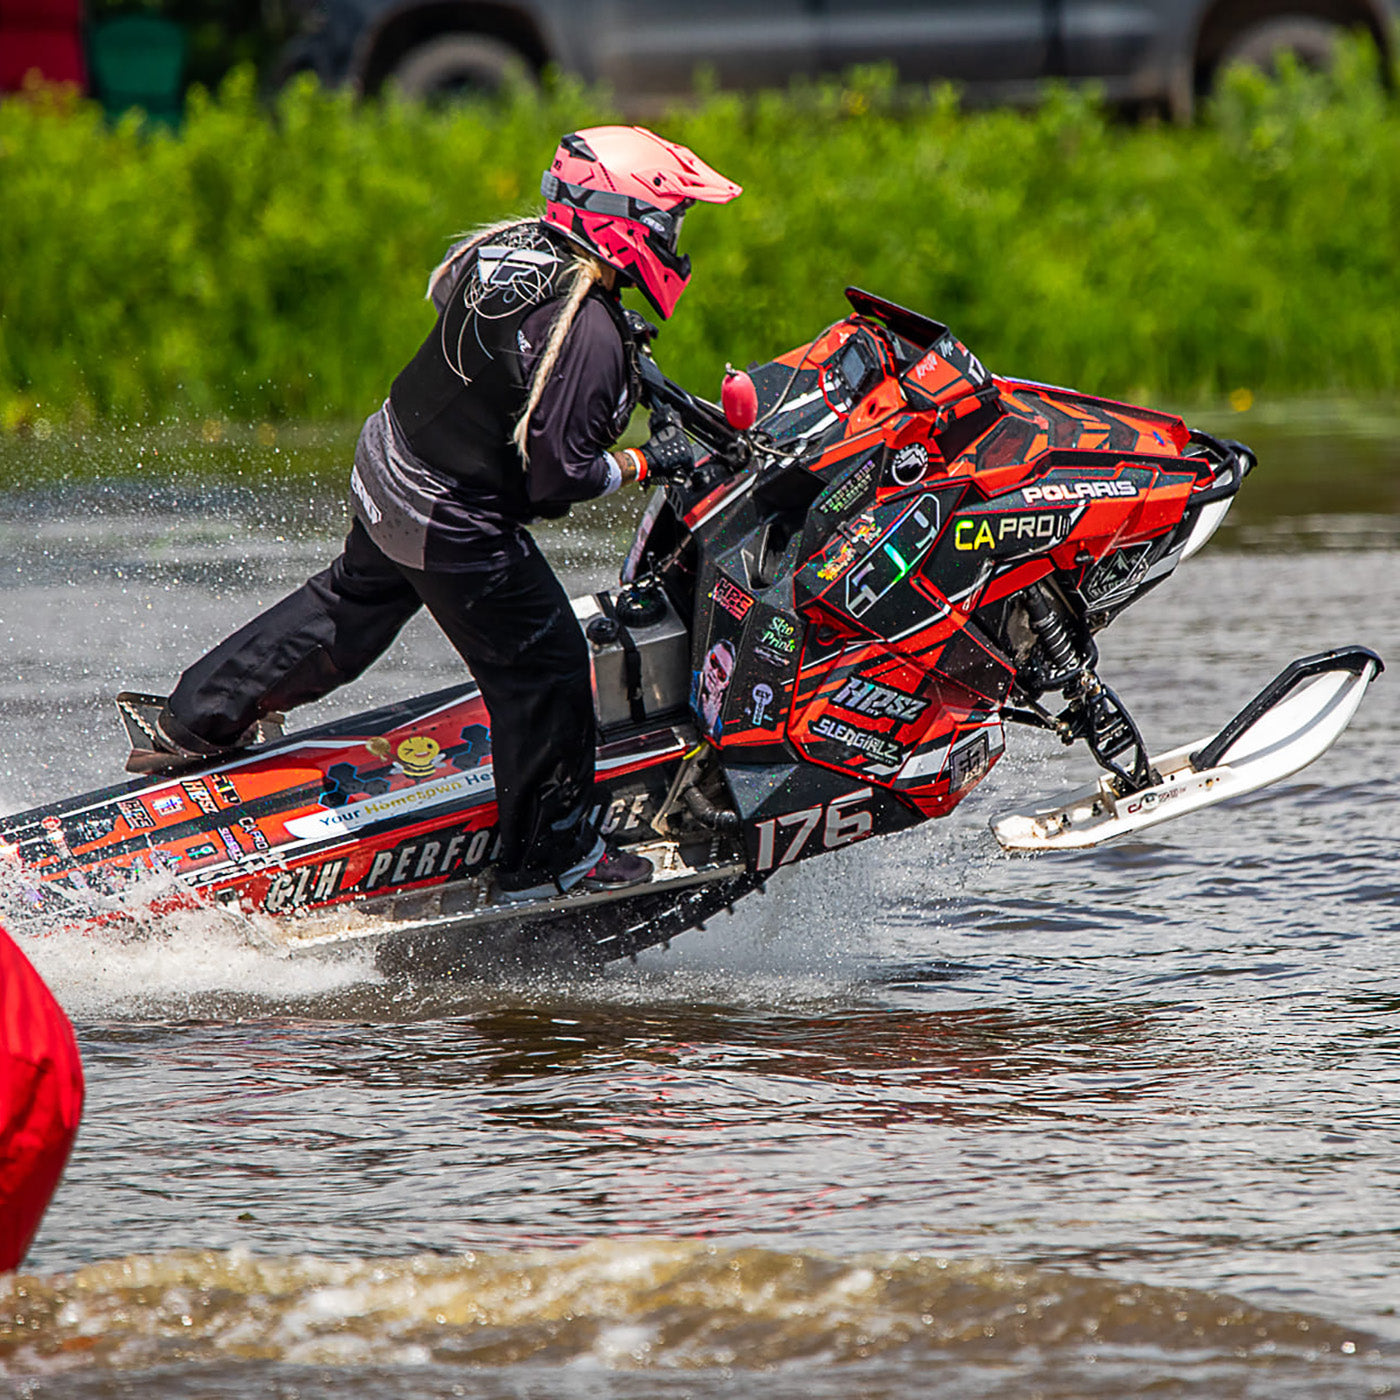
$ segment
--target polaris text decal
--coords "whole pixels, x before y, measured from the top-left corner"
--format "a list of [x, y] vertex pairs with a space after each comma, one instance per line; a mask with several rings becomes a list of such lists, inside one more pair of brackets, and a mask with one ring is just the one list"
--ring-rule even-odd
[[1093, 480], [1061, 483], [1052, 483], [1041, 486], [1027, 486], [1021, 493], [1026, 504], [1067, 502], [1076, 503], [1091, 499], [1112, 498], [1125, 499], [1137, 497], [1140, 493], [1139, 487], [1128, 481], [1116, 480], [1111, 481]]

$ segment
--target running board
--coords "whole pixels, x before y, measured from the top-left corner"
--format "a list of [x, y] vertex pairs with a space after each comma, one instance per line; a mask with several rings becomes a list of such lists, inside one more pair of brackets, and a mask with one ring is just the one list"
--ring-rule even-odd
[[1269, 785], [1302, 769], [1326, 751], [1349, 723], [1369, 684], [1384, 668], [1377, 653], [1356, 645], [1296, 660], [1275, 678], [1214, 737], [1178, 748], [1149, 761], [1158, 782], [1120, 798], [1110, 775], [1076, 792], [1055, 808], [1017, 810], [992, 820], [991, 829], [1004, 849], [1028, 851], [1087, 848]]

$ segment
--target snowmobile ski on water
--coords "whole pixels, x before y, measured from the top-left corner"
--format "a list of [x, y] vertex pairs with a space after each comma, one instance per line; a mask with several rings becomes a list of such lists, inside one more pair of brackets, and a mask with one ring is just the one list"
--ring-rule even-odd
[[[719, 405], [688, 394], [640, 356], [644, 392], [656, 420], [677, 420], [697, 447], [695, 467], [653, 492], [615, 588], [574, 601], [592, 655], [599, 733], [596, 825], [610, 841], [654, 861], [653, 882], [616, 892], [577, 891], [527, 904], [501, 902], [491, 886], [496, 814], [488, 714], [472, 682], [303, 731], [282, 734], [274, 716], [239, 752], [0, 819], [13, 919], [56, 918], [122, 925], [189, 904], [222, 906], [258, 942], [287, 953], [372, 945], [388, 970], [440, 970], [566, 952], [600, 962], [666, 941], [746, 896], [787, 865], [950, 813], [1003, 755], [1007, 722], [1032, 724], [1088, 746], [1106, 776], [1055, 808], [1012, 813], [992, 823], [997, 839], [1013, 850], [1092, 845], [1276, 781], [1316, 758], [1342, 731], [1382, 661], [1362, 646], [1296, 661], [1217, 735], [1154, 758], [1125, 706], [1097, 674], [1095, 635], [1208, 541], [1255, 462], [1248, 447], [1189, 428], [1176, 416], [990, 373], [942, 324], [852, 287], [851, 314], [805, 345], [726, 380]], [[162, 698], [124, 693], [118, 703], [133, 743], [132, 770], [150, 769], [149, 723]]]

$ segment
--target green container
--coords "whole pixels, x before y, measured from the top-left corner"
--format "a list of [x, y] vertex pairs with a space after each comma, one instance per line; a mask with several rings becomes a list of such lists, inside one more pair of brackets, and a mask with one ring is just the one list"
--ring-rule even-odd
[[115, 18], [93, 26], [89, 38], [89, 61], [96, 92], [109, 115], [116, 116], [133, 107], [141, 107], [153, 119], [178, 125], [182, 112], [182, 83], [186, 52], [185, 34], [176, 23], [155, 17], [134, 15]]

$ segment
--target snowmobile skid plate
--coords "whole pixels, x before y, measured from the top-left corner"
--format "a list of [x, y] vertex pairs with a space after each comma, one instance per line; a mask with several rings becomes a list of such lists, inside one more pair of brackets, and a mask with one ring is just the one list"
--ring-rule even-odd
[[1348, 724], [1369, 684], [1384, 667], [1379, 657], [1366, 647], [1348, 647], [1297, 660], [1284, 670], [1212, 738], [1186, 745], [1149, 760], [1156, 780], [1139, 790], [1120, 794], [1121, 780], [1107, 775], [1054, 807], [1022, 809], [994, 819], [990, 827], [1004, 849], [1026, 851], [1091, 847], [1263, 787], [1287, 777], [1314, 761], [1331, 746]]
[[[708, 886], [731, 886], [746, 875], [742, 859], [691, 864], [676, 841], [654, 840], [627, 849], [652, 861], [656, 873], [647, 884], [614, 891], [590, 891], [580, 887], [550, 898], [513, 902], [496, 897], [488, 877], [454, 881], [431, 890], [386, 896], [285, 921], [258, 915], [248, 916], [250, 940], [282, 954], [338, 954], [355, 947], [376, 950], [388, 940], [469, 938], [475, 946], [518, 943], [520, 925], [607, 918], [625, 942], [625, 919], [618, 919], [619, 902], [634, 902], [654, 917], [665, 906], [695, 904]], [[635, 950], [630, 946], [601, 949], [600, 957], [625, 955]], [[611, 943], [611, 936], [596, 941]]]

